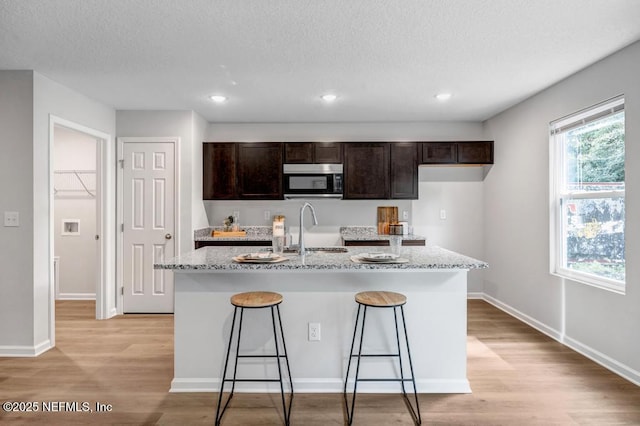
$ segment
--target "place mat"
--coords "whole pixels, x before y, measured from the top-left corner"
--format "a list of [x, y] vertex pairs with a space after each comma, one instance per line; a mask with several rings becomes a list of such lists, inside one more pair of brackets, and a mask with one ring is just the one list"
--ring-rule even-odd
[[373, 261], [369, 261], [362, 258], [356, 255], [357, 256], [351, 256], [350, 258], [354, 263], [365, 264], [373, 264], [371, 265], [380, 264], [397, 264], [408, 263], [409, 261], [408, 259], [402, 258], [393, 259], [381, 261], [379, 260]]

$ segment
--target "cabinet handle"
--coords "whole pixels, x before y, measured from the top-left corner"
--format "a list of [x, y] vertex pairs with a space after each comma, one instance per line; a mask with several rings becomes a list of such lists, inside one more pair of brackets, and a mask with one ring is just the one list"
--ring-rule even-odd
[[165, 239], [170, 240], [172, 237], [172, 235], [168, 233], [165, 235]]

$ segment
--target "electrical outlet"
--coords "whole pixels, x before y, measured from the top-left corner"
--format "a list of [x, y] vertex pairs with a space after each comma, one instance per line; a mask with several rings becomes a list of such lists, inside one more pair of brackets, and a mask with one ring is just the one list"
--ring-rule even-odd
[[4, 226], [7, 227], [19, 227], [19, 213], [17, 212], [13, 212], [5, 211], [4, 214]]
[[267, 221], [271, 220], [272, 219], [271, 212], [268, 210], [264, 210], [264, 220]]
[[321, 328], [320, 323], [308, 323], [308, 340], [311, 341], [320, 341], [321, 339]]
[[402, 213], [402, 219], [404, 220], [408, 220], [409, 218], [409, 212], [407, 210], [403, 210]]
[[233, 211], [233, 215], [234, 217], [239, 219], [240, 213], [239, 215], [239, 211]]
[[446, 214], [446, 210], [445, 209], [441, 209], [440, 212], [440, 219], [442, 220], [446, 220], [447, 216]]

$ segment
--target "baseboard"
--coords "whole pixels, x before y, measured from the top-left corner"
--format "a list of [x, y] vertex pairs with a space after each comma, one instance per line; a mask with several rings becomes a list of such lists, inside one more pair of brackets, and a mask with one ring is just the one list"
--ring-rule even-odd
[[480, 292], [471, 292], [467, 293], [467, 299], [484, 299], [484, 293]]
[[636, 385], [640, 386], [640, 372], [633, 369], [600, 352], [581, 343], [569, 337], [565, 337], [563, 343], [568, 347], [572, 349], [597, 363], [613, 372], [630, 381]]
[[640, 372], [574, 339], [573, 339], [519, 311], [504, 303], [486, 294], [483, 294], [483, 299], [494, 306], [539, 331], [568, 347], [634, 384], [640, 386]]
[[[438, 379], [417, 380], [418, 393], [471, 393], [470, 383], [465, 379], [456, 380]], [[342, 379], [324, 379], [303, 378], [294, 380], [293, 385], [296, 393], [343, 393], [344, 383]], [[195, 378], [189, 379], [178, 379], [174, 378], [171, 383], [170, 393], [191, 392], [218, 392], [220, 388], [220, 381], [216, 379]], [[358, 392], [367, 393], [400, 393], [401, 389], [398, 383], [388, 382], [359, 382], [358, 387]], [[235, 391], [250, 393], [280, 392], [279, 383], [240, 383], [236, 384]], [[284, 385], [287, 391], [288, 386]]]
[[4, 346], [0, 346], [0, 357], [36, 357], [52, 348], [51, 341], [47, 340], [37, 345], [33, 346], [20, 345], [10, 346], [11, 345]]
[[486, 294], [483, 294], [483, 299], [494, 306], [516, 318], [546, 335], [562, 343], [562, 333], [529, 316], [506, 304]]
[[56, 300], [96, 300], [96, 296], [95, 293], [59, 293], [57, 297], [56, 296]]

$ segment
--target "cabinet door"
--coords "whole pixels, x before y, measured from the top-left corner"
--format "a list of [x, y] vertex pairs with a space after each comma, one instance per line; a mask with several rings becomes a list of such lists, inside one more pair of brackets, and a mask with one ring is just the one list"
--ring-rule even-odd
[[493, 141], [482, 141], [480, 142], [459, 142], [457, 145], [458, 156], [457, 157], [458, 163], [465, 164], [493, 164]]
[[393, 142], [389, 144], [390, 146], [390, 198], [395, 199], [418, 199], [418, 153], [417, 144], [412, 142]]
[[203, 199], [207, 200], [216, 199], [232, 199], [237, 198], [236, 187], [236, 144], [232, 143], [203, 143]]
[[334, 142], [318, 142], [314, 144], [314, 162], [322, 164], [323, 163], [342, 163], [342, 144]]
[[282, 162], [283, 158], [282, 147], [282, 143], [274, 142], [276, 143], [238, 143], [238, 165], [237, 169], [238, 193], [240, 199], [283, 199], [282, 184]]
[[294, 143], [285, 143], [284, 146], [285, 163], [313, 163], [313, 142], [296, 142]]
[[342, 163], [342, 148], [340, 143], [328, 142], [293, 142], [291, 143], [284, 143], [284, 147], [285, 163], [305, 163], [309, 164], [314, 163], [318, 164], [329, 163]]
[[453, 164], [457, 162], [457, 144], [454, 142], [424, 142], [422, 145], [422, 155], [421, 164]]
[[344, 193], [343, 195], [345, 199], [389, 199], [389, 143], [344, 143]]

